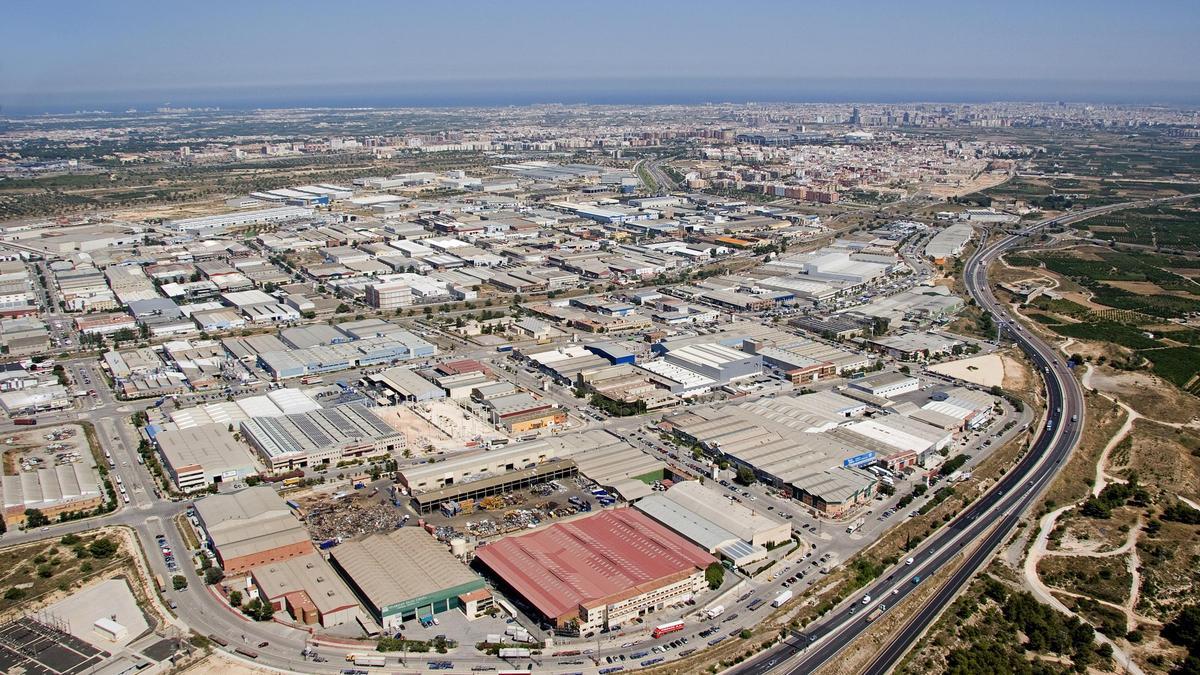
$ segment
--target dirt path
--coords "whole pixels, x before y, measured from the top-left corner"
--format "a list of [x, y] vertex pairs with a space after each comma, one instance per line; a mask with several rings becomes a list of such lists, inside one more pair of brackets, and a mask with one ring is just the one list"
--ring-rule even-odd
[[[1098, 496], [1110, 482], [1124, 482], [1122, 478], [1114, 477], [1107, 473], [1109, 455], [1131, 432], [1135, 422], [1143, 416], [1119, 400], [1114, 402], [1126, 411], [1127, 416], [1125, 423], [1120, 427], [1101, 452], [1096, 464], [1096, 473], [1092, 492], [1092, 496]], [[1090, 364], [1087, 373], [1091, 372]]]
[[[1048, 554], [1047, 548], [1049, 537], [1061, 515], [1073, 509], [1076, 505], [1066, 505], [1046, 514], [1039, 522], [1039, 528], [1033, 544], [1027, 556], [1022, 570], [1025, 583], [1039, 601], [1069, 616], [1079, 617], [1062, 603], [1041, 580], [1036, 568], [1044, 556]], [[1125, 665], [1128, 672], [1134, 675], [1145, 675], [1142, 670], [1118, 644], [1100, 632], [1095, 632], [1096, 641], [1111, 646], [1116, 663]], [[1132, 610], [1109, 603], [1101, 603], [1124, 612], [1128, 627]], [[1135, 541], [1140, 528], [1134, 528], [1131, 532], [1131, 539]], [[1077, 595], [1068, 591], [1056, 591], [1071, 596]], [[1141, 580], [1135, 577], [1134, 584]], [[1132, 546], [1131, 542], [1126, 544]]]

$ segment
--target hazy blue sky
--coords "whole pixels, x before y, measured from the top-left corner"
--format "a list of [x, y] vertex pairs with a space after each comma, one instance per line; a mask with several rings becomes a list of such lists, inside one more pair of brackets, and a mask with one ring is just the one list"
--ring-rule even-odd
[[742, 77], [843, 80], [903, 78], [921, 80], [1085, 81], [1114, 91], [1125, 83], [1200, 82], [1200, 1], [1120, 0], [903, 1], [809, 2], [607, 0], [603, 2], [505, 0], [436, 2], [328, 1], [257, 2], [76, 1], [8, 2], [1, 11], [7, 25], [0, 43], [0, 104], [10, 106], [142, 90], [170, 92], [233, 87], [361, 86], [366, 84], [495, 80], [572, 81], [583, 90], [589, 81], [630, 82], [642, 79], [729, 80]]

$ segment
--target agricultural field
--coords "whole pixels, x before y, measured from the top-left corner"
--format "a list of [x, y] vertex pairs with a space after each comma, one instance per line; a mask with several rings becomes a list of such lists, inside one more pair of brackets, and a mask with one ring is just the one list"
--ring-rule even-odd
[[1188, 202], [1157, 206], [1144, 209], [1123, 211], [1107, 214], [1076, 224], [1075, 228], [1085, 232], [1091, 238], [1158, 249], [1194, 252], [1200, 250], [1200, 200], [1192, 200]]
[[1027, 303], [1030, 318], [1059, 335], [1080, 340], [1103, 341], [1131, 350], [1129, 365], [1145, 362], [1154, 374], [1190, 393], [1200, 394], [1200, 330], [1180, 323], [1200, 316], [1200, 285], [1195, 278], [1181, 273], [1200, 268], [1200, 259], [1156, 254], [1135, 254], [1088, 247], [1064, 251], [1017, 254], [1005, 258], [1011, 265], [1034, 269], [1043, 268], [1075, 282], [1083, 288], [1092, 307], [1068, 299], [1040, 296]]

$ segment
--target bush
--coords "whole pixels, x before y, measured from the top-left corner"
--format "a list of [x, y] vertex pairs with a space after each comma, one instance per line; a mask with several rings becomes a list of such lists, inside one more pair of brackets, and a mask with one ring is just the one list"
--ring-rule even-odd
[[186, 589], [188, 586], [188, 582], [186, 578], [182, 575], [177, 575], [172, 576], [172, 583], [174, 590], [178, 591]]
[[25, 589], [14, 587], [10, 587], [4, 594], [3, 599], [10, 601], [14, 601], [19, 600], [25, 597], [26, 593]]
[[81, 539], [78, 535], [72, 534], [66, 534], [60, 539], [60, 543], [65, 546], [73, 546], [79, 543]]
[[117, 543], [106, 537], [102, 537], [92, 542], [88, 547], [88, 551], [93, 557], [100, 558], [108, 558], [113, 556], [116, 552], [118, 548]]
[[45, 526], [50, 523], [50, 519], [40, 510], [30, 508], [32, 509], [26, 509], [24, 513], [26, 520], [26, 528], [36, 528]]
[[219, 568], [215, 567], [211, 567], [204, 572], [204, 580], [207, 585], [213, 585], [219, 582], [223, 579], [224, 575], [223, 571]]

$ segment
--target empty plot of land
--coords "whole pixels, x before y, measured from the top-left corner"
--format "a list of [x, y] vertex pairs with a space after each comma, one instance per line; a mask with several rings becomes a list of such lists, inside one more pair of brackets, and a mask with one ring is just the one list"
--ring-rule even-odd
[[987, 387], [1002, 385], [1005, 373], [1003, 358], [998, 354], [993, 353], [960, 360], [941, 363], [930, 366], [929, 370]]
[[[148, 624], [138, 605], [127, 583], [122, 579], [109, 579], [73, 594], [51, 606], [49, 611], [55, 616], [65, 621], [74, 635], [101, 649], [127, 645], [148, 629]], [[95, 621], [101, 618], [109, 618], [127, 628], [127, 636], [115, 642], [111, 641], [97, 633], [93, 628]]]

